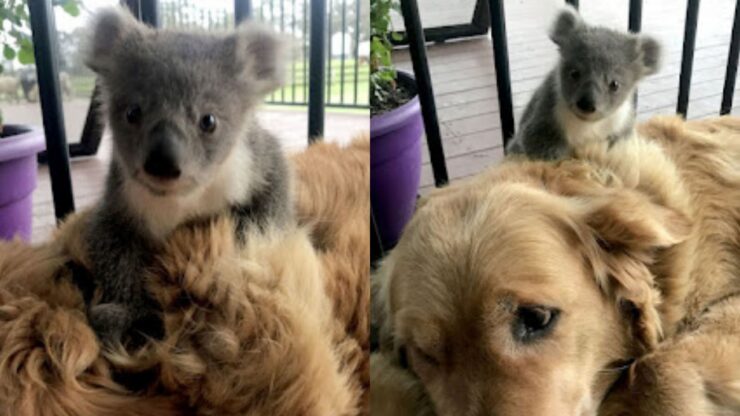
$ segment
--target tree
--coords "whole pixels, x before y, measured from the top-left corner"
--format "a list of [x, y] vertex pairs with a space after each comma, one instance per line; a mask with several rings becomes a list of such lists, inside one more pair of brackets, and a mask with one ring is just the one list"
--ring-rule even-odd
[[[6, 60], [11, 62], [16, 60], [22, 64], [30, 64], [34, 63], [34, 57], [32, 39], [30, 25], [30, 18], [26, 1], [22, 0], [0, 0], [0, 44], [3, 56]], [[67, 13], [72, 16], [78, 16], [80, 13], [80, 0], [57, 0], [52, 4], [61, 8]], [[4, 68], [0, 62], [0, 73]]]

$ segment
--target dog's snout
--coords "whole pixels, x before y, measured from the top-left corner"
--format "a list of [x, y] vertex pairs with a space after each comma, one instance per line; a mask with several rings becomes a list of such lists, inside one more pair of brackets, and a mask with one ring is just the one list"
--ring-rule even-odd
[[594, 100], [589, 96], [587, 95], [582, 97], [576, 102], [576, 107], [577, 105], [578, 109], [585, 113], [593, 113], [595, 110], [595, 105]]
[[165, 135], [156, 138], [155, 143], [149, 151], [144, 164], [144, 171], [151, 176], [162, 179], [175, 179], [179, 178], [182, 172], [180, 167], [177, 144], [173, 139]]

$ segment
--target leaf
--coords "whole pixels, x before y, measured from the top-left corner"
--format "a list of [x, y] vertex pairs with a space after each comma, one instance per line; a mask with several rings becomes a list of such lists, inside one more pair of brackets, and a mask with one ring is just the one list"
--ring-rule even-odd
[[399, 11], [397, 0], [371, 0], [371, 39], [370, 74], [370, 88], [371, 108], [378, 108], [379, 104], [386, 102], [389, 98], [389, 91], [394, 91], [396, 74], [392, 61], [392, 46], [390, 39], [398, 40], [398, 34], [391, 31], [390, 11]]
[[62, 9], [68, 14], [71, 16], [75, 17], [79, 16], [80, 12], [80, 10], [78, 4], [76, 0], [68, 0], [62, 5]]
[[25, 3], [24, 3], [17, 5], [15, 8], [15, 12], [14, 14], [19, 17], [19, 19], [27, 21], [28, 19], [28, 14]]
[[29, 45], [21, 45], [21, 49], [18, 53], [18, 59], [21, 64], [32, 64], [35, 62], [33, 50], [33, 47]]
[[16, 53], [14, 49], [8, 45], [4, 45], [3, 51], [3, 55], [6, 60], [11, 61], [16, 58]]

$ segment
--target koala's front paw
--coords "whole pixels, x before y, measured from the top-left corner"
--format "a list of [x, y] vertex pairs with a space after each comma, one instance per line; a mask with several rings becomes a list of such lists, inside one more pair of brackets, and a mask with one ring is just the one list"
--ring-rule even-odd
[[149, 338], [160, 339], [164, 338], [164, 325], [159, 315], [155, 309], [140, 306], [135, 308], [121, 303], [102, 303], [90, 307], [88, 314], [89, 322], [102, 344], [109, 346], [120, 344], [128, 348], [137, 348], [143, 345]]

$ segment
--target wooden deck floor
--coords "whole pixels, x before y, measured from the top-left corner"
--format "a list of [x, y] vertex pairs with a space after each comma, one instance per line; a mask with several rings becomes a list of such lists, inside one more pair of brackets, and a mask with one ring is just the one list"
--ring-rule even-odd
[[[91, 206], [102, 195], [105, 177], [110, 160], [111, 144], [110, 138], [105, 135], [97, 156], [81, 159], [75, 159], [72, 163], [72, 174], [74, 197], [77, 210]], [[259, 114], [262, 125], [280, 138], [285, 149], [290, 153], [303, 149], [306, 145], [307, 114], [305, 109], [296, 108], [292, 109], [265, 107]], [[33, 221], [32, 242], [40, 242], [48, 238], [56, 226], [48, 167], [41, 164], [38, 175], [38, 185], [33, 197]], [[361, 112], [333, 112], [327, 109], [325, 127], [327, 140], [339, 142], [348, 142], [355, 134], [369, 130], [369, 115]], [[87, 109], [88, 100], [77, 99], [64, 103], [67, 134], [71, 139], [79, 136]], [[3, 105], [3, 111], [7, 119], [20, 123], [41, 125], [40, 114], [36, 104]]]
[[[450, 179], [470, 176], [499, 161], [503, 156], [492, 46], [488, 36], [428, 45], [427, 51]], [[513, 97], [516, 121], [533, 91], [557, 61], [556, 47], [548, 38], [546, 33], [553, 18], [563, 2], [554, 0], [518, 0], [505, 2]], [[701, 3], [688, 117], [693, 119], [719, 114], [735, 2], [731, 0], [714, 0]], [[639, 89], [638, 118], [642, 120], [656, 114], [674, 114], [677, 100], [686, 0], [644, 1], [642, 30], [660, 39], [664, 48], [664, 63], [659, 73], [644, 80]], [[581, 13], [588, 22], [627, 30], [628, 0], [589, 0], [581, 2]], [[435, 26], [446, 0], [419, 0], [422, 22], [425, 27]], [[399, 69], [412, 70], [408, 50], [399, 49], [394, 52], [394, 61]], [[433, 186], [432, 171], [425, 151], [422, 179], [422, 193]], [[736, 97], [733, 114], [740, 113], [740, 97]]]

